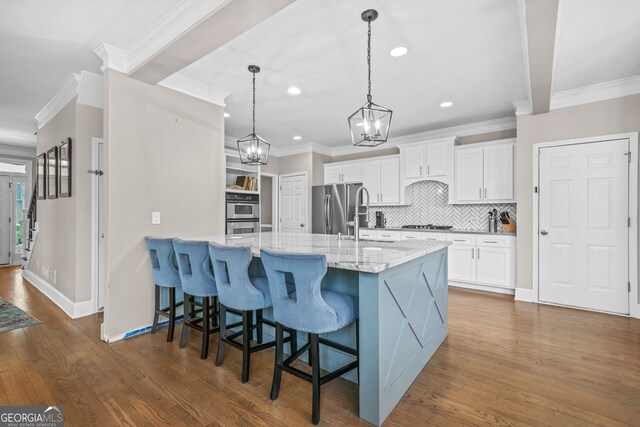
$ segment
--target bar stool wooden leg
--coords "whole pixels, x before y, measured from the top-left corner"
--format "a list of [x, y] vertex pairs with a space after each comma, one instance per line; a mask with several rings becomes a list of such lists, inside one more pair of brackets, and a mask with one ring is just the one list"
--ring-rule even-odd
[[283, 328], [280, 323], [276, 323], [276, 331], [275, 362], [272, 386], [270, 397], [271, 400], [276, 400], [278, 397], [279, 391], [282, 375], [283, 353], [283, 340], [284, 342], [283, 333]]
[[172, 342], [173, 340], [175, 327], [176, 313], [176, 289], [172, 286], [169, 290], [169, 321], [167, 338], [167, 342]]
[[251, 318], [254, 313], [247, 311], [242, 311], [242, 321], [243, 349], [242, 347], [243, 354], [243, 358], [242, 375], [241, 380], [244, 384], [247, 382], [249, 377], [250, 363], [250, 345], [252, 332], [251, 323]]
[[210, 315], [211, 317], [210, 308], [210, 297], [203, 297], [202, 317], [202, 336], [201, 355], [201, 359], [206, 359], [208, 354], [209, 341], [210, 321]]
[[291, 355], [297, 353], [298, 349], [297, 343], [298, 345], [297, 336], [297, 331], [293, 329], [289, 330], [290, 341], [290, 345]]
[[191, 320], [191, 309], [192, 297], [185, 293], [183, 299], [184, 297], [184, 304], [183, 308], [184, 312], [184, 317], [182, 331], [181, 335], [180, 348], [186, 347], [188, 339], [189, 328], [188, 325]]
[[213, 327], [218, 327], [219, 325], [219, 300], [217, 296], [213, 296], [213, 310], [212, 321]]
[[263, 340], [263, 313], [262, 309], [260, 309], [256, 311], [256, 318], [257, 332], [257, 336], [256, 340], [258, 344], [262, 344]]
[[320, 374], [319, 351], [319, 342], [317, 334], [309, 334], [310, 346], [310, 359], [312, 371], [312, 424], [319, 424], [320, 412]]
[[156, 332], [158, 324], [159, 317], [159, 313], [158, 312], [160, 309], [160, 287], [156, 285], [155, 286], [155, 301], [154, 318], [151, 333], [152, 331], [152, 334]]
[[226, 339], [226, 307], [222, 304], [220, 304], [220, 315], [219, 338], [219, 343], [218, 347], [216, 360], [215, 365], [217, 366], [221, 366], [224, 358], [225, 342], [222, 340]]

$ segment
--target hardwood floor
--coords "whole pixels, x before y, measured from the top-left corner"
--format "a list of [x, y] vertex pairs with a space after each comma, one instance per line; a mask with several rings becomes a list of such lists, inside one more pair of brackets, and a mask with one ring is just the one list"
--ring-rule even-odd
[[[425, 425], [640, 425], [640, 320], [527, 303], [514, 303], [511, 297], [457, 289], [450, 289], [449, 336], [388, 419], [386, 425], [408, 426]], [[241, 352], [229, 348], [222, 367], [214, 367], [214, 357], [199, 360], [199, 334], [192, 334], [188, 348], [180, 349], [177, 341], [166, 343], [165, 328], [155, 335], [146, 334], [109, 345], [98, 340], [101, 315], [72, 320], [20, 276], [20, 269], [0, 268], [0, 295], [42, 321], [39, 325], [0, 334], [0, 405], [64, 404], [67, 426], [160, 425], [310, 425], [311, 387], [306, 381], [284, 374], [278, 401], [269, 400], [274, 353], [270, 350], [252, 355], [252, 371], [248, 384], [240, 383]], [[357, 417], [357, 386], [340, 378], [322, 387], [321, 420], [322, 425], [368, 425]], [[211, 341], [211, 352], [215, 355], [217, 334]]]

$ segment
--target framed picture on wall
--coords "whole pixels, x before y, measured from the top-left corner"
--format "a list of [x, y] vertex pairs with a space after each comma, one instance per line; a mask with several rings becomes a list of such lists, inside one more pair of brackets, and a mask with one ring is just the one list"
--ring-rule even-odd
[[67, 140], [62, 142], [59, 149], [58, 162], [58, 191], [59, 197], [71, 197], [71, 177], [72, 141], [70, 137]]
[[57, 180], [58, 158], [58, 148], [59, 147], [55, 146], [47, 151], [46, 173], [47, 177], [47, 199], [56, 199], [58, 196], [58, 184]]
[[47, 154], [43, 153], [36, 157], [36, 197], [38, 200], [42, 200], [46, 198], [46, 155]]

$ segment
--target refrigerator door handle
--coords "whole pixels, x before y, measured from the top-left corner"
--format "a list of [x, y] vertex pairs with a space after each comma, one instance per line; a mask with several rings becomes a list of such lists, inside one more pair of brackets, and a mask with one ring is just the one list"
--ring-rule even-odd
[[326, 193], [325, 198], [324, 214], [325, 220], [325, 234], [330, 234], [331, 230], [330, 223], [331, 225], [330, 210], [330, 203], [331, 195]]

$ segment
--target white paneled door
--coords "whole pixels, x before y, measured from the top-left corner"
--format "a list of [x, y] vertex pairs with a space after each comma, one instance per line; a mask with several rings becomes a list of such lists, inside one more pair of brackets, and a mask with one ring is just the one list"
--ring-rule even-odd
[[10, 247], [12, 228], [11, 217], [11, 201], [10, 180], [9, 176], [2, 175], [0, 178], [0, 264], [10, 264]]
[[309, 232], [307, 228], [307, 178], [305, 174], [298, 174], [294, 175], [280, 176], [280, 231], [294, 233], [304, 233]]
[[544, 148], [540, 149], [539, 162], [539, 301], [624, 314], [629, 313], [628, 274], [629, 270], [628, 213], [629, 196], [628, 191], [629, 167], [628, 160], [629, 140], [617, 140]]

